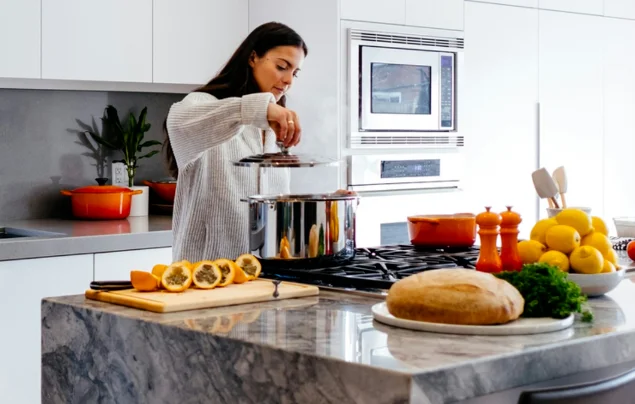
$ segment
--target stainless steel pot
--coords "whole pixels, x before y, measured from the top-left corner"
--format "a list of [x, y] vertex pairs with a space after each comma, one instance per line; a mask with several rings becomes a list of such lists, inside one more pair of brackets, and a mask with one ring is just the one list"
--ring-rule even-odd
[[355, 216], [359, 198], [355, 195], [329, 194], [319, 194], [315, 195], [275, 195], [269, 196], [259, 195], [248, 197], [250, 213], [250, 245], [252, 253], [258, 256], [266, 265], [302, 268], [329, 266], [350, 261], [355, 255]]

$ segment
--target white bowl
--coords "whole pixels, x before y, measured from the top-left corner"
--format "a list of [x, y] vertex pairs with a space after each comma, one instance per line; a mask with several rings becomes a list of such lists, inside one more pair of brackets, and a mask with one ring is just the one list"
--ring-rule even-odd
[[626, 269], [621, 269], [615, 272], [595, 274], [586, 274], [568, 273], [568, 279], [579, 285], [583, 293], [590, 297], [603, 295], [614, 289], [623, 280]]
[[635, 217], [615, 217], [613, 219], [616, 229], [618, 237], [635, 237]]
[[[546, 211], [547, 209], [548, 218], [550, 218], [554, 217], [564, 209], [560, 208], [547, 208]], [[583, 211], [589, 215], [591, 214], [591, 208], [585, 207], [567, 207], [567, 209], [579, 209]]]

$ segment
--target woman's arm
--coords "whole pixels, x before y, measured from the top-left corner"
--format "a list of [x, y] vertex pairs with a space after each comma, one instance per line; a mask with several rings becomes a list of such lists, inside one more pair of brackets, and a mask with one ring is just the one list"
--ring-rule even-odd
[[270, 93], [259, 93], [219, 100], [209, 94], [196, 92], [188, 95], [180, 102], [174, 104], [170, 109], [167, 120], [167, 127], [170, 140], [178, 165], [183, 167], [206, 150], [223, 143], [240, 133], [241, 127], [245, 125], [252, 125], [262, 129], [270, 128], [267, 118], [267, 110], [270, 103], [275, 102], [275, 97]]

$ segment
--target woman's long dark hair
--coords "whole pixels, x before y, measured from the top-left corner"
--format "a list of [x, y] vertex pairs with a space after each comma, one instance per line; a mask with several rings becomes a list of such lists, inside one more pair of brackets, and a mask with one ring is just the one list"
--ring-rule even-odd
[[[225, 65], [213, 79], [203, 86], [193, 91], [208, 93], [219, 99], [231, 97], [241, 97], [245, 95], [260, 92], [259, 87], [253, 75], [252, 68], [249, 63], [250, 59], [254, 53], [259, 57], [263, 57], [269, 50], [279, 46], [293, 46], [301, 48], [306, 56], [308, 52], [307, 46], [299, 34], [289, 27], [281, 23], [269, 22], [258, 27], [249, 34], [237, 49]], [[168, 170], [171, 176], [178, 178], [178, 168], [171, 145], [167, 129], [167, 118], [162, 125], [166, 136], [164, 143], [165, 159]], [[284, 95], [277, 103], [285, 107], [286, 99]]]

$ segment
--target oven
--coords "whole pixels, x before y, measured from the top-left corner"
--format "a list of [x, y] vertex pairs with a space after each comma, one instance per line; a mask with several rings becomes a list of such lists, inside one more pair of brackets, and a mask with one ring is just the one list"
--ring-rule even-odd
[[429, 35], [421, 34], [399, 34], [350, 28], [348, 32], [349, 64], [350, 139], [349, 147], [353, 148], [413, 145], [425, 146], [463, 146], [463, 139], [458, 133], [458, 114], [463, 54], [463, 38], [456, 32], [444, 35], [432, 30]]

